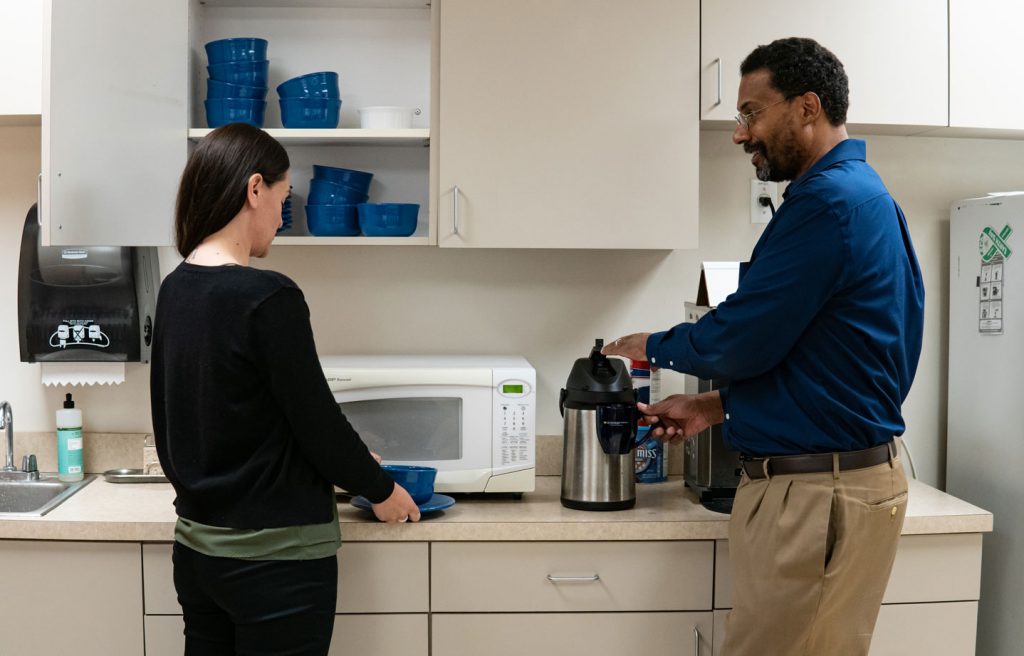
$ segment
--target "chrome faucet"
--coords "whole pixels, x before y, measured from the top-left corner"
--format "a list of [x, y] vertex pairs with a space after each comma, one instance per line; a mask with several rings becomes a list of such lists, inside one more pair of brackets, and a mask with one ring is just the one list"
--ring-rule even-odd
[[0, 429], [6, 429], [6, 464], [1, 471], [7, 472], [18, 471], [14, 465], [13, 442], [13, 415], [11, 405], [5, 400], [0, 403]]

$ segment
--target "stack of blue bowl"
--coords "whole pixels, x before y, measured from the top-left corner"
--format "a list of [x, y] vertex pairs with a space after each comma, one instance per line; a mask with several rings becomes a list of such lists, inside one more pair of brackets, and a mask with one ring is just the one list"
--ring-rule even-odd
[[306, 210], [307, 224], [310, 234], [317, 236], [354, 236], [360, 234], [358, 211], [358, 204], [368, 201], [368, 190], [374, 174], [362, 171], [319, 165], [313, 165], [314, 176], [311, 181]]
[[205, 45], [208, 58], [207, 98], [205, 104], [208, 127], [215, 128], [232, 122], [241, 122], [262, 128], [265, 114], [268, 76], [267, 40], [259, 38], [228, 38], [210, 42]]
[[287, 196], [282, 208], [282, 226], [276, 231], [279, 234], [290, 229], [292, 225], [291, 198], [291, 188], [288, 196]]
[[286, 128], [333, 129], [337, 127], [339, 122], [341, 101], [337, 73], [328, 71], [311, 73], [290, 79], [277, 86], [279, 98], [282, 124]]

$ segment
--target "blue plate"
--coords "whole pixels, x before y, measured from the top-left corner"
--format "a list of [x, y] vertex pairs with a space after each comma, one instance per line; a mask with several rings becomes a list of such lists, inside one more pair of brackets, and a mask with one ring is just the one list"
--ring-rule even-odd
[[[446, 509], [454, 505], [455, 501], [452, 497], [445, 495], [435, 493], [432, 498], [418, 506], [421, 514], [429, 513]], [[372, 512], [372, 504], [364, 496], [358, 496], [351, 499], [351, 504], [357, 508]]]

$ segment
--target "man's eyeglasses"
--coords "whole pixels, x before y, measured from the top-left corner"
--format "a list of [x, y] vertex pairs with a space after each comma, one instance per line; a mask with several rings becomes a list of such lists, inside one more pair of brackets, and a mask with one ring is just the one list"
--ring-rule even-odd
[[770, 104], [753, 111], [746, 113], [742, 113], [738, 114], [734, 117], [739, 126], [740, 126], [747, 130], [753, 122], [752, 119], [758, 114], [770, 108], [789, 101], [796, 96], [789, 96], [775, 103]]

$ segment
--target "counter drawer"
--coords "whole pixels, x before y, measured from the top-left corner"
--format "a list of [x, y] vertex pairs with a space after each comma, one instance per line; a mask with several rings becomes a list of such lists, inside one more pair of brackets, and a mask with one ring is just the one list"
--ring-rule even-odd
[[432, 614], [432, 655], [437, 656], [521, 656], [526, 653], [535, 656], [560, 656], [580, 654], [591, 656], [620, 656], [628, 654], [675, 654], [687, 656], [712, 656], [712, 612], [646, 612], [613, 614], [594, 613], [524, 614]]
[[446, 542], [432, 544], [431, 584], [431, 609], [435, 612], [477, 612], [628, 611], [711, 610], [712, 602], [714, 544], [710, 541], [626, 541], [620, 542], [506, 542], [484, 543]]
[[[401, 613], [428, 612], [429, 559], [427, 543], [409, 543], [344, 543], [338, 554], [339, 564], [337, 613]], [[149, 615], [180, 614], [181, 610], [174, 590], [171, 554], [172, 544], [143, 544], [143, 569], [145, 613]]]
[[[393, 656], [397, 654], [404, 656], [427, 656], [429, 652], [428, 637], [428, 616], [424, 614], [404, 614], [394, 615], [376, 614], [372, 615], [339, 615], [335, 617], [332, 641], [328, 656]], [[184, 652], [185, 643], [183, 618], [179, 616], [146, 616], [145, 621], [145, 656], [181, 656]]]
[[[979, 600], [982, 550], [982, 535], [977, 533], [960, 534], [906, 535], [901, 537], [890, 577], [883, 600], [884, 604]], [[716, 542], [717, 556], [715, 563], [715, 608], [727, 609], [732, 607], [728, 541]]]

